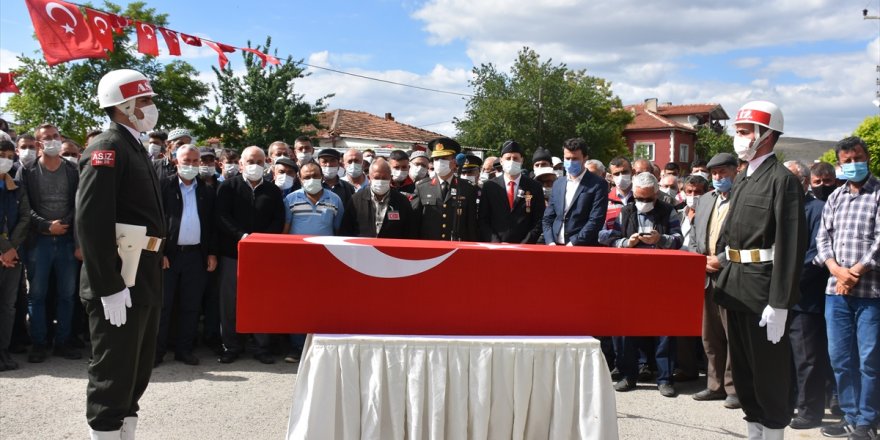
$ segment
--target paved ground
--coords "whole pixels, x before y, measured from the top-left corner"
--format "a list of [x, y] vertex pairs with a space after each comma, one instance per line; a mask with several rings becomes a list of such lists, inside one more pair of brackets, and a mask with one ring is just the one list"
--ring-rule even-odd
[[[218, 364], [208, 350], [196, 352], [202, 360], [202, 365], [191, 367], [169, 359], [154, 371], [153, 380], [144, 397], [138, 431], [138, 439], [282, 439], [285, 435], [296, 366], [282, 363], [263, 365], [248, 357], [229, 365]], [[84, 414], [86, 379], [86, 361], [69, 361], [52, 357], [44, 364], [27, 364], [23, 355], [14, 355], [23, 367], [17, 371], [0, 372], [0, 439], [83, 439], [88, 437]], [[689, 396], [702, 388], [702, 381], [679, 384], [680, 395], [673, 399], [663, 398], [653, 385], [641, 384], [637, 390], [616, 394], [621, 439], [746, 439], [741, 410], [727, 410], [718, 402], [696, 402]], [[785, 434], [788, 439], [823, 439], [818, 430], [794, 431], [789, 429]]]

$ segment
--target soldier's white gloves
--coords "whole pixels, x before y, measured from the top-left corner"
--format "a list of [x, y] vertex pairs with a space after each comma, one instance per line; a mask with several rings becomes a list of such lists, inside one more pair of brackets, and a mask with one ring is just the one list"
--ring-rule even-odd
[[127, 313], [126, 308], [131, 308], [132, 304], [129, 289], [126, 287], [125, 289], [115, 294], [100, 298], [103, 305], [105, 318], [113, 325], [120, 327], [126, 323], [126, 317]]
[[758, 325], [762, 327], [767, 326], [767, 340], [775, 344], [780, 341], [784, 333], [788, 310], [775, 308], [768, 305], [763, 311], [761, 320]]

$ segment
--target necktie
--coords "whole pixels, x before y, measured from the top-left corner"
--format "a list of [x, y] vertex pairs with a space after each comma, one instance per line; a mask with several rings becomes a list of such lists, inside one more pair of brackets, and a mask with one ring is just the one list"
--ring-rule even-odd
[[447, 196], [448, 192], [448, 182], [444, 181], [442, 181], [441, 186], [441, 193], [443, 200], [445, 200]]
[[508, 186], [507, 196], [509, 204], [509, 208], [512, 210], [513, 209], [514, 201], [514, 192], [515, 182], [513, 181], [509, 181]]

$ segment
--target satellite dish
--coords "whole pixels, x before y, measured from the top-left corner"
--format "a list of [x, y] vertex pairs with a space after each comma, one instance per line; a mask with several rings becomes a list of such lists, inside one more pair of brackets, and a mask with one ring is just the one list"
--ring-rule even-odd
[[695, 126], [699, 124], [699, 118], [693, 115], [688, 115], [687, 118], [688, 124], [692, 126]]

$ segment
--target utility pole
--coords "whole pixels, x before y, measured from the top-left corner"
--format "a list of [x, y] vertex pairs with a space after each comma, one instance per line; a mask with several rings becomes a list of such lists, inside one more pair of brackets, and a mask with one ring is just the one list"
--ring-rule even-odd
[[[539, 85], [538, 96], [538, 117], [537, 126], [538, 130], [537, 137], [538, 142], [536, 147], [543, 147], [543, 113], [542, 90], [542, 85]], [[880, 79], [877, 80], [880, 82]], [[880, 66], [877, 67], [880, 68]]]
[[[875, 99], [871, 102], [878, 108], [878, 112], [880, 112], [880, 64], [876, 64], [875, 71], [877, 75], [876, 82], [877, 89], [875, 92]], [[868, 9], [863, 9], [863, 20], [880, 20], [880, 15], [869, 15]], [[878, 54], [878, 62], [880, 62], [880, 54]], [[878, 30], [878, 35], [880, 35], [880, 30]]]

